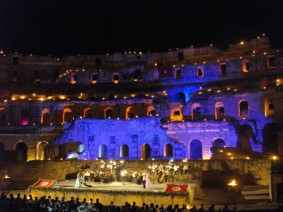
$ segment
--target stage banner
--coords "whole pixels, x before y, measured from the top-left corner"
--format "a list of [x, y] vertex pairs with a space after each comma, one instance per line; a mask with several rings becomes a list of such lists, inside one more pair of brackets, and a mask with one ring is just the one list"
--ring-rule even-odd
[[52, 186], [56, 181], [56, 180], [41, 179], [34, 184], [35, 187], [48, 188]]
[[188, 185], [183, 185], [171, 184], [167, 184], [166, 192], [187, 192]]

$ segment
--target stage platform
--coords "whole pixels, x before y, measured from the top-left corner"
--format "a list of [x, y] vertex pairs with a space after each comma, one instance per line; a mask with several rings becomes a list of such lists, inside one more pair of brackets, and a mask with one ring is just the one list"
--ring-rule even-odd
[[[148, 204], [152, 203], [162, 205], [160, 204], [166, 205], [173, 204], [171, 205], [180, 204], [178, 205], [187, 204], [191, 204], [193, 200], [194, 194], [195, 183], [174, 182], [158, 184], [153, 182], [151, 188], [143, 188], [143, 186], [135, 183], [129, 182], [113, 182], [109, 183], [95, 182], [85, 182], [92, 187], [90, 187], [83, 185], [79, 188], [75, 188], [75, 180], [66, 180], [64, 181], [55, 181], [51, 186], [47, 188], [34, 185], [29, 188], [32, 195], [35, 196], [49, 196], [49, 195], [53, 198], [58, 197], [60, 198], [65, 197], [65, 199], [70, 199], [71, 197], [78, 198], [81, 200], [85, 197], [88, 201], [91, 198], [95, 200], [98, 197], [103, 204], [108, 204], [112, 201], [117, 205], [123, 205], [127, 202], [131, 203], [135, 201], [138, 205], [142, 205], [144, 202]], [[173, 191], [170, 192], [166, 191], [167, 186], [173, 186]], [[179, 187], [186, 186], [186, 192], [180, 192]]]

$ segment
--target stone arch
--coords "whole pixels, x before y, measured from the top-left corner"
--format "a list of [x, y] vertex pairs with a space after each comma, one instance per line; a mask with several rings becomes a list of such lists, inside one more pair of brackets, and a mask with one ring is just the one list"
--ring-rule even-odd
[[128, 107], [127, 109], [126, 107], [126, 119], [134, 118], [135, 117], [133, 112], [133, 108], [132, 107]]
[[156, 111], [154, 106], [149, 106], [147, 109], [147, 116], [156, 116]]
[[200, 120], [201, 118], [201, 107], [199, 103], [195, 103], [193, 104], [192, 105], [192, 120]]
[[150, 158], [151, 154], [151, 148], [149, 144], [143, 144], [141, 147], [141, 159], [143, 159], [148, 160], [146, 159]]
[[28, 148], [26, 144], [23, 142], [19, 142], [15, 145], [16, 157], [17, 161], [26, 161], [27, 159], [27, 152]]
[[36, 150], [36, 159], [39, 160], [43, 160], [47, 159], [45, 157], [45, 149], [48, 145], [48, 142], [44, 141], [43, 142], [39, 142], [37, 145]]
[[129, 157], [129, 149], [128, 145], [124, 144], [120, 146], [120, 157]]
[[119, 82], [119, 77], [120, 79], [119, 73], [113, 73], [112, 76], [112, 80], [114, 84], [120, 83]]
[[69, 123], [73, 121], [72, 112], [73, 111], [69, 108], [65, 108], [63, 111], [63, 123]]
[[108, 149], [106, 145], [105, 144], [101, 144], [99, 147], [99, 156], [97, 156], [101, 159], [107, 159], [108, 157]]
[[203, 157], [202, 149], [202, 145], [201, 141], [197, 140], [198, 139], [193, 139], [190, 143], [190, 158], [191, 160], [202, 159]]
[[25, 126], [29, 124], [29, 114], [27, 109], [23, 109], [21, 112], [21, 125], [24, 125]]
[[92, 113], [91, 108], [86, 108], [83, 113], [83, 117], [86, 118], [92, 118]]
[[217, 102], [215, 105], [215, 119], [218, 120], [223, 120], [224, 118], [224, 114], [225, 116], [224, 111], [224, 104], [221, 102]]
[[50, 114], [49, 109], [45, 108], [44, 108], [41, 113], [41, 124], [50, 124]]
[[171, 144], [167, 143], [164, 145], [164, 155], [165, 157], [169, 157], [173, 156], [173, 146]]
[[183, 119], [182, 108], [178, 107], [174, 107], [176, 108], [172, 108], [170, 111], [170, 121], [182, 121]]
[[186, 101], [186, 97], [185, 93], [181, 92], [179, 92], [175, 95], [177, 95], [177, 101], [183, 103], [184, 105]]
[[248, 117], [249, 115], [249, 105], [247, 100], [240, 100], [238, 105], [239, 117], [244, 119]]
[[226, 146], [226, 144], [224, 140], [220, 138], [216, 139], [215, 139], [212, 144], [212, 147], [218, 148], [222, 148]]
[[263, 146], [263, 152], [266, 153], [274, 154], [278, 154], [278, 135], [279, 127], [274, 123], [269, 123], [264, 126], [262, 131], [263, 139], [263, 143], [262, 148]]
[[105, 118], [113, 118], [114, 117], [113, 110], [112, 108], [106, 108], [104, 112], [105, 116]]
[[266, 99], [264, 102], [264, 107], [265, 117], [273, 117], [275, 113], [274, 107], [274, 103], [272, 98], [268, 98], [270, 99]]
[[4, 108], [0, 108], [0, 125], [4, 125], [5, 123], [6, 113]]

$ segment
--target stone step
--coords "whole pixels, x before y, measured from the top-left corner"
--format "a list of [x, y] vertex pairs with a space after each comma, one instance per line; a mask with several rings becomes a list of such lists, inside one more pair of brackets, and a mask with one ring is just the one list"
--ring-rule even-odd
[[270, 199], [269, 192], [269, 187], [267, 186], [260, 185], [256, 185], [254, 186], [244, 186], [241, 191], [242, 196], [247, 200], [268, 200]]

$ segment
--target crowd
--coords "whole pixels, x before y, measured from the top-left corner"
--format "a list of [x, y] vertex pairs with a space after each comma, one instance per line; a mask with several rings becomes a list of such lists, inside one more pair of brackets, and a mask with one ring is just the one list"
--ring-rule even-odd
[[[41, 198], [35, 197], [31, 195], [25, 195], [17, 194], [15, 197], [13, 194], [7, 195], [2, 192], [0, 200], [0, 211], [6, 212], [27, 211], [37, 211], [41, 212], [50, 211], [64, 212], [62, 211], [75, 212], [89, 212], [93, 211], [100, 212], [193, 212], [212, 211], [216, 210], [213, 204], [210, 207], [206, 208], [202, 204], [198, 209], [195, 205], [191, 208], [188, 208], [185, 204], [180, 207], [178, 204], [165, 206], [151, 203], [149, 204], [144, 203], [140, 206], [137, 206], [135, 202], [131, 204], [127, 202], [121, 206], [117, 206], [112, 202], [108, 205], [104, 205], [100, 202], [98, 198], [94, 201], [91, 198], [88, 202], [85, 197], [82, 201], [78, 198], [73, 198], [72, 196], [70, 200], [65, 200], [65, 198], [60, 199], [57, 197], [54, 199], [49, 196], [48, 197], [42, 196]], [[218, 208], [222, 211], [228, 211], [228, 208], [224, 207], [222, 208]]]

